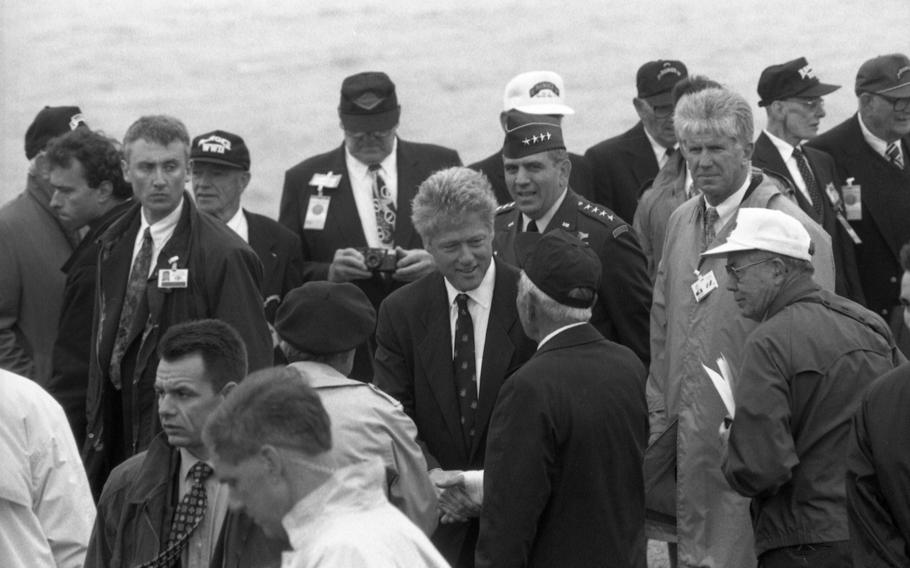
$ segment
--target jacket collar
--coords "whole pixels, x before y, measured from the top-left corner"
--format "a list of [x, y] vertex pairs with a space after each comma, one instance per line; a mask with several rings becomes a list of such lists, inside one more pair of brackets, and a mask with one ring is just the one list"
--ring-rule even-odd
[[145, 457], [139, 469], [138, 474], [128, 491], [127, 501], [131, 503], [143, 503], [150, 500], [152, 495], [159, 492], [170, 484], [177, 471], [179, 464], [179, 451], [167, 443], [165, 434], [160, 433], [152, 441], [147, 449]]
[[818, 292], [822, 288], [807, 275], [790, 283], [783, 287], [769, 305], [762, 321], [766, 321], [781, 311], [787, 306], [804, 298]]

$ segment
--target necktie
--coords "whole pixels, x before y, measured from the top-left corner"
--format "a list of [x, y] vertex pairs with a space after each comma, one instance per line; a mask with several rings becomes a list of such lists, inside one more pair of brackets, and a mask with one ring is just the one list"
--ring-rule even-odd
[[662, 168], [672, 159], [675, 154], [676, 148], [672, 146], [667, 148], [666, 148], [663, 156], [659, 163], [659, 167]]
[[704, 233], [705, 241], [702, 250], [704, 251], [716, 239], [715, 225], [719, 219], [719, 215], [715, 207], [707, 206], [705, 212], [705, 220]]
[[153, 248], [153, 243], [149, 227], [143, 234], [142, 244], [132, 266], [124, 297], [110, 362], [110, 375], [112, 383], [117, 390], [121, 389], [122, 384], [121, 363], [128, 345], [128, 341], [134, 318], [142, 296], [145, 292], [148, 280]]
[[168, 568], [179, 565], [179, 558], [191, 535], [201, 522], [205, 515], [207, 507], [207, 495], [205, 487], [205, 481], [213, 472], [212, 468], [204, 462], [197, 462], [190, 470], [189, 474], [193, 482], [191, 487], [175, 509], [165, 550], [161, 552], [157, 558], [141, 566], [141, 568]]
[[793, 156], [797, 164], [799, 172], [805, 183], [807, 191], [812, 201], [812, 204], [816, 214], [820, 215], [822, 211], [822, 197], [819, 190], [817, 182], [809, 166], [808, 162], [804, 153], [800, 147], [795, 147], [793, 151]]
[[394, 246], [394, 233], [397, 215], [396, 206], [386, 183], [380, 173], [381, 166], [378, 164], [371, 164], [369, 170], [373, 184], [373, 203], [379, 239], [382, 244], [389, 247]]
[[891, 164], [902, 170], [904, 167], [903, 159], [899, 148], [896, 143], [892, 142], [888, 146], [886, 150], [886, 154]]
[[526, 232], [535, 233], [539, 233], [539, 230], [535, 221], [533, 219], [528, 222], [526, 229]]
[[474, 337], [473, 323], [468, 307], [468, 296], [463, 293], [456, 295], [457, 313], [455, 331], [454, 354], [453, 361], [455, 380], [461, 416], [461, 423], [466, 445], [471, 448], [475, 432], [475, 414], [477, 406], [477, 382]]

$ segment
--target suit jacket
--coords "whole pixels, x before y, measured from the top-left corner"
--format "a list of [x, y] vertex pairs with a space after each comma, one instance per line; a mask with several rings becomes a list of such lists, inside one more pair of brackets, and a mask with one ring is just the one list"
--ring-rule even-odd
[[484, 479], [484, 499], [477, 553], [477, 568], [616, 566], [645, 568], [643, 455], [648, 435], [648, 418], [644, 392], [645, 368], [629, 349], [604, 339], [590, 324], [584, 324], [561, 331], [540, 347], [536, 354], [503, 385], [491, 422]]
[[[649, 331], [652, 285], [647, 270], [647, 262], [632, 228], [612, 212], [579, 196], [570, 188], [546, 229], [562, 228], [589, 243], [600, 259], [603, 271], [597, 302], [594, 307], [591, 322], [605, 338], [622, 344], [632, 349], [646, 366], [650, 359]], [[519, 266], [516, 244], [521, 248], [523, 240], [539, 238], [536, 234], [521, 233], [521, 212], [511, 203], [498, 208], [495, 220], [494, 252], [500, 260]]]
[[910, 175], [910, 134], [901, 140], [905, 166], [902, 171], [893, 166], [867, 144], [862, 134], [858, 116], [854, 116], [810, 141], [810, 145], [826, 152], [832, 156], [836, 164], [838, 179], [854, 178], [856, 184], [861, 185], [862, 219], [850, 222], [863, 242], [855, 247], [860, 280], [867, 305], [872, 310], [887, 319], [891, 309], [898, 304], [900, 280], [903, 272], [899, 260], [899, 249], [910, 240]]
[[753, 166], [769, 171], [788, 181], [793, 189], [792, 193], [801, 209], [814, 221], [823, 227], [831, 237], [835, 261], [835, 292], [864, 305], [864, 300], [857, 267], [853, 241], [837, 219], [826, 189], [830, 185], [839, 189], [842, 181], [838, 178], [833, 158], [826, 153], [814, 148], [804, 146], [803, 150], [822, 196], [822, 210], [820, 214], [797, 187], [794, 180], [779, 151], [768, 136], [763, 131], [756, 140], [752, 160]]
[[[162, 551], [166, 543], [177, 502], [180, 455], [178, 450], [167, 443], [165, 435], [161, 434], [153, 440], [147, 451], [134, 456], [116, 468], [105, 486], [97, 507], [97, 513], [85, 563], [86, 568], [106, 568], [135, 566], [153, 559]], [[240, 568], [249, 566], [278, 567], [281, 562], [281, 550], [289, 547], [288, 543], [267, 538], [247, 515], [230, 511], [226, 515], [210, 564], [212, 568]]]
[[639, 121], [633, 128], [620, 135], [603, 141], [590, 148], [584, 153], [594, 175], [595, 191], [592, 201], [606, 206], [624, 220], [631, 222], [644, 186], [657, 175], [659, 168], [654, 152], [645, 132], [643, 124]]
[[[460, 423], [461, 414], [455, 388], [448, 298], [442, 274], [434, 273], [407, 285], [391, 294], [380, 306], [376, 337], [377, 345], [374, 383], [401, 402], [405, 411], [414, 421], [430, 469], [457, 470], [483, 470], [488, 423], [499, 391], [506, 378], [534, 353], [534, 344], [525, 334], [518, 318], [516, 305], [518, 270], [494, 259], [496, 263], [496, 276], [483, 356], [476, 422], [477, 434], [471, 447], [466, 447]], [[440, 525], [433, 539], [443, 554], [453, 565], [472, 566], [476, 526], [475, 520], [469, 523]], [[470, 560], [459, 564], [459, 558]]]
[[[338, 249], [350, 247], [365, 247], [367, 243], [355, 202], [346, 165], [344, 144], [332, 151], [306, 159], [286, 172], [280, 207], [279, 222], [296, 233], [301, 240], [303, 261], [303, 281], [327, 280], [329, 267]], [[395, 244], [406, 249], [422, 248], [423, 244], [411, 221], [411, 202], [420, 184], [436, 170], [462, 164], [456, 151], [435, 145], [410, 142], [399, 139], [397, 146], [398, 187], [397, 206], [397, 217], [394, 235]], [[324, 229], [316, 230], [303, 228], [310, 197], [317, 194], [317, 188], [309, 184], [313, 174], [330, 172], [342, 175], [338, 188], [325, 188], [323, 194], [331, 198]], [[376, 309], [389, 293], [403, 285], [381, 274], [374, 274], [371, 278], [352, 282], [362, 289]], [[372, 378], [372, 339], [357, 349], [351, 377], [363, 380]]]
[[259, 258], [263, 268], [262, 296], [267, 320], [273, 324], [277, 308], [288, 292], [302, 284], [303, 262], [299, 237], [294, 233], [273, 219], [244, 210], [249, 230], [249, 244]]
[[[496, 153], [480, 161], [470, 165], [469, 167], [483, 173], [489, 181], [499, 204], [505, 204], [512, 201], [505, 181], [504, 170], [501, 151]], [[585, 157], [574, 153], [568, 153], [572, 165], [570, 173], [569, 185], [578, 193], [588, 199], [593, 199], [595, 189], [593, 175], [591, 168]]]

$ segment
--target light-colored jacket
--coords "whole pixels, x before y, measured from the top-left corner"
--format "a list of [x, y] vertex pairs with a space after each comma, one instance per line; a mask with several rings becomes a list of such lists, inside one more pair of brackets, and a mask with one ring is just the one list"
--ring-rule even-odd
[[417, 428], [398, 401], [370, 384], [347, 378], [330, 366], [315, 362], [299, 362], [289, 365], [302, 373], [319, 395], [331, 420], [332, 440], [332, 451], [339, 467], [379, 458], [384, 465], [386, 473], [385, 489], [388, 499], [428, 536], [435, 530], [438, 518], [436, 491], [427, 473], [428, 467], [422, 451], [416, 440]]
[[[718, 428], [726, 413], [722, 402], [702, 367], [704, 363], [716, 368], [716, 359], [724, 354], [733, 369], [738, 368], [744, 340], [756, 323], [743, 318], [727, 287], [726, 257], [699, 258], [702, 250], [725, 242], [735, 224], [735, 216], [719, 231], [713, 243], [703, 243], [704, 208], [702, 196], [682, 204], [670, 217], [663, 257], [658, 270], [651, 313], [651, 343], [652, 359], [647, 386], [647, 394], [652, 439], [678, 416], [676, 507], [680, 566], [749, 568], [756, 565], [748, 500], [732, 490], [721, 472], [721, 446], [718, 436]], [[752, 181], [740, 207], [758, 207], [780, 210], [800, 220], [807, 229], [816, 248], [813, 260], [816, 281], [827, 290], [834, 289], [834, 267], [830, 239], [821, 227], [810, 219], [783, 193], [777, 183], [753, 169]], [[719, 287], [697, 303], [690, 286], [696, 281], [696, 270], [703, 275], [712, 271]]]

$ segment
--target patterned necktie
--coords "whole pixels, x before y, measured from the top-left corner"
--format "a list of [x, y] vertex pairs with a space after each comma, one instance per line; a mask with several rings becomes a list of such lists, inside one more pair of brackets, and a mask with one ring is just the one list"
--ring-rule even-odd
[[457, 312], [455, 327], [455, 335], [453, 365], [457, 392], [461, 415], [461, 424], [466, 444], [470, 449], [475, 433], [475, 414], [477, 406], [477, 381], [473, 322], [468, 307], [468, 296], [462, 292], [456, 296]]
[[118, 391], [122, 387], [121, 364], [128, 345], [128, 340], [138, 306], [147, 286], [153, 250], [153, 244], [150, 229], [146, 227], [140, 249], [133, 263], [126, 289], [110, 362], [110, 377], [114, 386]]
[[141, 568], [169, 568], [178, 565], [180, 556], [194, 530], [198, 527], [205, 515], [207, 507], [207, 495], [205, 487], [205, 480], [214, 472], [208, 464], [199, 461], [190, 469], [189, 474], [192, 480], [192, 486], [175, 509], [165, 550], [155, 559], [142, 565]]
[[533, 233], [539, 233], [539, 229], [534, 219], [530, 220], [526, 227], [526, 232]]
[[394, 233], [397, 215], [396, 206], [392, 198], [388, 187], [380, 172], [381, 166], [378, 164], [371, 164], [369, 170], [373, 184], [373, 203], [379, 239], [384, 246], [390, 247], [394, 246]]
[[817, 182], [810, 168], [805, 155], [801, 148], [797, 146], [794, 149], [792, 154], [797, 164], [799, 172], [805, 183], [807, 191], [811, 199], [813, 207], [817, 215], [821, 215], [822, 209], [822, 197], [819, 190]]
[[888, 146], [886, 150], [886, 155], [891, 163], [899, 169], [903, 170], [904, 164], [902, 156], [899, 148], [896, 143], [892, 142]]
[[706, 250], [709, 245], [715, 240], [716, 236], [715, 225], [719, 219], [719, 215], [715, 207], [707, 206], [705, 212], [705, 219], [704, 234], [705, 242], [702, 251]]

